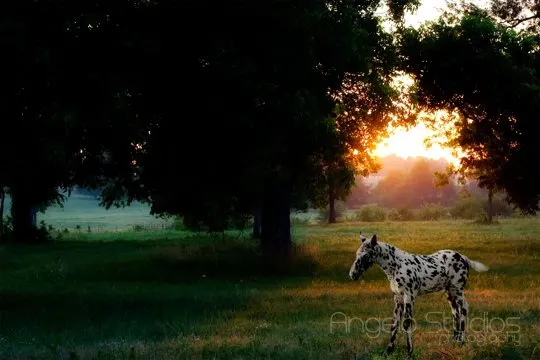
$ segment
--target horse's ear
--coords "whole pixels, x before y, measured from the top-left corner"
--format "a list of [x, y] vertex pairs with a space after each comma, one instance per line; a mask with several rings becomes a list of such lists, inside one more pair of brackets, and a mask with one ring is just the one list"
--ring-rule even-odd
[[359, 235], [360, 239], [360, 244], [364, 243], [366, 239], [366, 237], [362, 235], [362, 233], [361, 231]]
[[377, 238], [376, 234], [373, 234], [373, 235], [370, 241], [370, 245], [376, 245], [377, 243]]

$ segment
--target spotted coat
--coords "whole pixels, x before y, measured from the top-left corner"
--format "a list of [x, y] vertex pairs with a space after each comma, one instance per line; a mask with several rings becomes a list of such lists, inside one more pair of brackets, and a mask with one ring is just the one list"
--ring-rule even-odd
[[407, 334], [407, 346], [409, 354], [413, 352], [412, 337], [412, 316], [414, 301], [419, 295], [441, 291], [445, 291], [450, 305], [452, 309], [455, 340], [463, 341], [468, 310], [468, 304], [464, 297], [464, 291], [471, 266], [475, 271], [487, 271], [488, 269], [485, 265], [471, 260], [465, 256], [453, 250], [441, 250], [429, 255], [410, 254], [392, 245], [378, 241], [376, 235], [368, 238], [360, 234], [361, 244], [349, 274], [352, 280], [358, 280], [363, 273], [374, 264], [379, 265], [386, 274], [389, 280], [395, 303], [390, 341], [387, 348], [387, 353], [391, 353], [394, 349], [397, 332], [400, 322], [403, 321], [403, 328]]

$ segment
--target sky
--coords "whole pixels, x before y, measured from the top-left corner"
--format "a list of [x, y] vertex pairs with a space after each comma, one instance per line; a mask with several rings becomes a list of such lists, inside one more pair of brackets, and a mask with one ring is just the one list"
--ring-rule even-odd
[[[431, 137], [435, 134], [426, 128], [422, 123], [408, 130], [402, 129], [394, 129], [393, 134], [377, 146], [374, 154], [381, 157], [393, 154], [404, 158], [421, 156], [429, 158], [438, 159], [443, 158], [457, 165], [458, 161], [452, 154], [451, 150], [443, 148], [438, 145], [434, 145], [428, 148], [424, 145], [424, 138]], [[405, 22], [413, 27], [417, 27], [425, 21], [434, 20], [438, 17], [442, 10], [446, 8], [446, 0], [424, 0], [422, 6], [413, 14], [406, 14], [405, 18]], [[488, 0], [478, 0], [474, 2], [481, 6], [486, 4]]]

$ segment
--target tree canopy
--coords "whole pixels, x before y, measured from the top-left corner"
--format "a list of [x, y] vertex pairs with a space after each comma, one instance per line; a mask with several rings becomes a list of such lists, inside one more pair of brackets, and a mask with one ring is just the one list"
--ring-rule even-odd
[[447, 17], [416, 30], [410, 29], [404, 31], [401, 41], [405, 67], [406, 71], [415, 77], [417, 84], [416, 97], [420, 105], [431, 110], [443, 109], [456, 112], [459, 116], [454, 125], [457, 130], [453, 143], [464, 149], [465, 154], [461, 164], [466, 168], [479, 170], [480, 185], [504, 189], [510, 201], [524, 210], [532, 212], [537, 210], [540, 197], [540, 149], [536, 143], [539, 132], [540, 100], [539, 53], [536, 38], [527, 32], [519, 33], [495, 22], [485, 11], [474, 9], [459, 18]]
[[[301, 208], [331, 197], [343, 197], [354, 181], [354, 174], [376, 168], [367, 151], [385, 134], [388, 121], [409, 121], [407, 102], [398, 103], [401, 92], [394, 79], [400, 69], [416, 77], [418, 93], [412, 98], [425, 108], [455, 110], [460, 113], [456, 143], [467, 150], [466, 167], [490, 169], [490, 178], [516, 204], [529, 211], [538, 209], [539, 186], [538, 147], [533, 144], [538, 134], [538, 116], [540, 109], [538, 67], [540, 63], [537, 40], [530, 31], [516, 32], [503, 23], [504, 17], [495, 1], [490, 14], [471, 7], [463, 17], [448, 17], [418, 30], [404, 29], [399, 43], [384, 28], [376, 9], [385, 4], [396, 22], [419, 5], [419, 0], [315, 0], [307, 2], [180, 1], [84, 0], [73, 2], [57, 0], [22, 0], [0, 14], [0, 45], [6, 54], [1, 87], [2, 103], [0, 113], [7, 123], [0, 146], [4, 164], [0, 185], [12, 194], [14, 229], [31, 229], [30, 210], [59, 199], [57, 189], [76, 186], [101, 189], [104, 206], [122, 205], [136, 199], [150, 203], [154, 214], [179, 214], [190, 227], [222, 230], [241, 217], [262, 213], [262, 244], [269, 248], [287, 249], [290, 244], [290, 207]], [[520, 0], [519, 5], [524, 12], [530, 3]], [[30, 232], [18, 232], [20, 239], [29, 238]]]
[[[86, 0], [69, 4], [62, 1], [20, 1], [18, 6], [2, 14], [2, 45], [9, 55], [8, 80], [1, 85], [5, 93], [4, 116], [21, 128], [11, 132], [12, 143], [4, 145], [16, 154], [6, 165], [8, 175], [19, 180], [1, 180], [13, 192], [18, 187], [21, 195], [29, 193], [41, 179], [47, 189], [77, 185], [104, 188], [103, 199], [106, 206], [136, 199], [151, 203], [153, 212], [181, 215], [188, 224], [222, 230], [231, 216], [252, 213], [255, 208], [263, 208], [263, 244], [290, 244], [289, 209], [292, 205], [299, 207], [315, 197], [326, 160], [337, 161], [351, 150], [350, 124], [363, 124], [365, 117], [350, 117], [348, 129], [338, 127], [336, 107], [360, 114], [378, 114], [390, 105], [397, 94], [390, 82], [398, 61], [392, 36], [384, 31], [375, 12], [381, 0], [350, 1], [268, 2], [160, 1], [147, 2]], [[404, 9], [414, 7], [418, 1], [386, 1], [395, 19], [400, 19]], [[35, 193], [24, 204], [14, 196], [14, 203], [22, 204], [20, 215], [39, 202]], [[365, 101], [350, 102], [352, 92], [341, 92], [346, 85]], [[230, 175], [218, 184], [214, 183], [216, 173]]]

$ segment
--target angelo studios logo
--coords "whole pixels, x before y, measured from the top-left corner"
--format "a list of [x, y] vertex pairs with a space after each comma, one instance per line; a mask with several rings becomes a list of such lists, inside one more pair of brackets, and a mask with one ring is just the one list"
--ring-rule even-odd
[[[483, 316], [471, 317], [467, 319], [465, 336], [467, 341], [473, 342], [479, 345], [488, 344], [493, 344], [512, 343], [517, 346], [521, 345], [521, 329], [519, 325], [520, 317], [509, 317], [505, 318], [489, 316], [488, 312], [481, 315]], [[443, 312], [428, 312], [425, 319], [429, 327], [427, 333], [434, 333], [438, 334], [440, 344], [452, 342], [453, 320], [451, 314], [447, 314]]]
[[[480, 345], [485, 344], [498, 344], [510, 342], [517, 346], [521, 345], [521, 331], [518, 317], [512, 317], [504, 318], [488, 316], [488, 313], [483, 313], [481, 317], [469, 317], [466, 326], [466, 340]], [[352, 317], [342, 312], [336, 312], [331, 315], [330, 320], [330, 333], [339, 332], [349, 334], [352, 332], [359, 332], [364, 334], [370, 338], [374, 338], [389, 333], [393, 322], [393, 318], [368, 318]], [[424, 323], [428, 326], [422, 330], [427, 333], [436, 334], [440, 344], [448, 343], [452, 342], [453, 336], [453, 318], [452, 314], [443, 312], [430, 312], [425, 315]], [[414, 332], [417, 328], [417, 323], [413, 317], [411, 329]], [[535, 351], [540, 355], [540, 344]]]
[[[339, 332], [349, 334], [353, 332], [358, 332], [363, 333], [370, 338], [375, 338], [384, 333], [389, 333], [392, 323], [393, 318], [381, 318], [373, 317], [367, 318], [353, 317], [349, 316], [342, 312], [334, 312], [330, 318], [330, 333]], [[413, 331], [415, 326], [413, 319]]]

